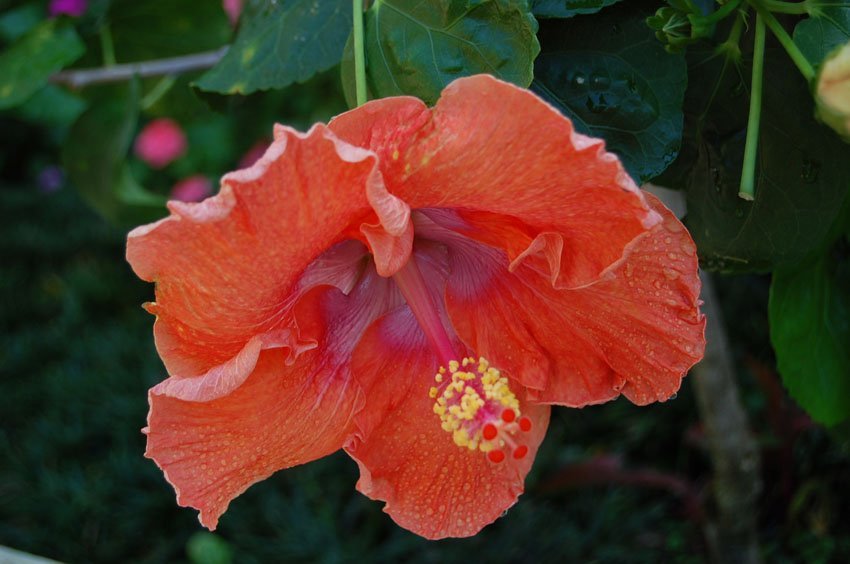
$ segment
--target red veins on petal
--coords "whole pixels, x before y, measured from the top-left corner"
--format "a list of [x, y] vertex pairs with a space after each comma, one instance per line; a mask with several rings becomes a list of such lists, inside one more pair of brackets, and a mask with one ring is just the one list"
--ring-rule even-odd
[[[170, 217], [129, 233], [127, 257], [139, 277], [156, 283], [154, 338], [170, 376], [151, 390], [146, 454], [162, 468], [182, 504], [199, 509], [202, 523], [212, 529], [233, 498], [273, 472], [344, 449], [360, 468], [359, 491], [386, 502], [385, 510], [398, 524], [428, 538], [473, 535], [516, 502], [547, 428], [551, 404], [585, 407], [623, 394], [638, 405], [667, 399], [677, 390], [684, 374], [702, 356], [704, 321], [699, 311], [696, 252], [684, 226], [652, 196], [640, 192], [601, 141], [580, 135], [564, 117], [529, 92], [485, 75], [452, 82], [433, 109], [410, 97], [372, 101], [304, 134], [277, 125], [272, 143], [254, 164], [223, 177], [219, 193], [199, 203], [169, 202]], [[136, 151], [147, 150], [141, 134]]]
[[[328, 126], [346, 140], [370, 148], [383, 156], [380, 163], [386, 177], [392, 178], [393, 192], [414, 208], [435, 207], [460, 210], [501, 222], [519, 219], [505, 236], [492, 241], [486, 232], [469, 231], [468, 235], [504, 248], [515, 267], [529, 255], [544, 255], [553, 283], [560, 287], [577, 287], [593, 281], [623, 257], [626, 246], [661, 219], [650, 208], [615, 156], [604, 151], [604, 142], [575, 133], [571, 122], [530, 92], [484, 75], [457, 80], [447, 87], [432, 112], [426, 111], [422, 103], [409, 98], [374, 101], [336, 118]], [[411, 139], [410, 129], [418, 127]]]
[[[523, 488], [523, 482], [548, 425], [549, 407], [528, 405], [528, 415], [535, 420], [534, 430], [526, 438], [526, 456], [506, 461], [504, 451], [494, 450], [486, 454], [457, 446], [435, 421], [433, 401], [427, 394], [437, 365], [409, 310], [404, 309], [385, 317], [373, 324], [360, 341], [354, 356], [354, 370], [363, 385], [367, 404], [356, 420], [361, 431], [346, 447], [346, 451], [358, 462], [361, 473], [357, 488], [369, 497], [386, 501], [385, 511], [399, 524], [427, 538], [462, 537], [473, 535], [515, 503]], [[404, 378], [398, 377], [398, 370], [404, 366]]]

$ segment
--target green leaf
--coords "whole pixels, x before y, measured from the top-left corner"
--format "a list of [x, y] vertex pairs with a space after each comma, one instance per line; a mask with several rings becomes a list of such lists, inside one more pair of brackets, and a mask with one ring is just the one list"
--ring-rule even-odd
[[138, 120], [138, 83], [134, 80], [128, 85], [112, 91], [79, 117], [71, 129], [62, 154], [63, 165], [70, 179], [86, 202], [102, 215], [114, 223], [129, 226], [154, 220], [166, 214], [164, 198], [147, 191], [135, 182], [125, 163], [126, 157]]
[[702, 264], [706, 269], [730, 272], [768, 271], [778, 265], [795, 263], [821, 246], [850, 186], [850, 148], [831, 131], [815, 121], [812, 110], [813, 102], [807, 85], [783, 51], [771, 47], [766, 54], [764, 83], [772, 86], [763, 93], [761, 130], [757, 161], [755, 200], [749, 203], [738, 197], [741, 173], [748, 99], [749, 63], [738, 69], [731, 63], [723, 67], [723, 56], [705, 60], [704, 53], [694, 54], [691, 75], [694, 81], [688, 91], [686, 104], [689, 120], [688, 158], [675, 166], [685, 172], [688, 212], [685, 222], [696, 242]]
[[314, 75], [339, 63], [352, 23], [352, 4], [345, 0], [299, 0], [271, 3], [266, 0], [251, 0], [245, 7], [241, 17], [241, 28], [235, 41], [226, 55], [215, 67], [204, 74], [195, 84], [199, 89], [224, 94], [249, 94], [258, 90], [279, 89], [296, 82], [303, 83]]
[[585, 14], [591, 14], [597, 12], [603, 8], [620, 1], [621, 0], [531, 0], [532, 10], [533, 14], [539, 18], [568, 18], [576, 15]]
[[64, 127], [72, 124], [86, 108], [86, 101], [75, 94], [55, 85], [48, 84], [32, 96], [16, 109], [17, 113], [25, 120], [51, 126]]
[[769, 303], [769, 318], [772, 343], [776, 352], [778, 368], [784, 383], [792, 397], [818, 422], [831, 426], [850, 417], [850, 315], [850, 238], [840, 237], [830, 251], [802, 264], [777, 269], [773, 275]]
[[15, 41], [42, 21], [45, 16], [43, 7], [35, 3], [28, 3], [8, 11], [0, 15], [0, 40], [11, 43]]
[[108, 17], [117, 61], [123, 63], [190, 54], [219, 48], [225, 45], [231, 36], [231, 28], [220, 2], [189, 0], [114, 0], [110, 6]]
[[798, 23], [794, 30], [793, 39], [797, 45], [809, 61], [816, 65], [820, 63], [833, 49], [850, 41], [850, 5], [842, 7], [830, 7], [822, 8], [820, 13], [815, 17], [810, 17]]
[[[488, 73], [526, 88], [533, 78], [533, 61], [540, 49], [536, 38], [537, 24], [525, 0], [425, 0], [415, 3], [398, 0], [376, 0], [365, 16], [365, 43], [368, 89], [375, 98], [406, 94], [416, 96], [430, 104], [436, 102], [442, 89], [456, 78], [481, 73]], [[342, 69], [348, 99], [353, 91], [353, 71]], [[354, 65], [349, 52], [343, 64]]]
[[50, 75], [79, 58], [84, 53], [84, 46], [71, 25], [66, 21], [58, 19], [51, 19], [45, 21], [25, 35], [11, 47], [0, 55], [0, 109], [10, 108], [23, 102], [46, 84]]
[[631, 6], [622, 5], [608, 10], [593, 18], [593, 25], [588, 25], [584, 18], [543, 21], [539, 37], [543, 48], [535, 64], [535, 79], [531, 88], [571, 119], [580, 132], [605, 139], [607, 148], [618, 155], [628, 171], [636, 180], [643, 181], [657, 176], [677, 157], [681, 141], [683, 120], [682, 105], [687, 82], [686, 65], [683, 56], [668, 54], [645, 23], [646, 13], [637, 11]]

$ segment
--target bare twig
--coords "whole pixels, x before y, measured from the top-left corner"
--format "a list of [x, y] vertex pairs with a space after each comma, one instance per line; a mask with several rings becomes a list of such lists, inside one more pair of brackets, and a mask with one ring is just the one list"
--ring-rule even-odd
[[68, 85], [72, 88], [79, 88], [93, 84], [124, 81], [136, 76], [144, 78], [156, 76], [169, 75], [210, 68], [219, 62], [229, 48], [225, 46], [217, 50], [170, 58], [116, 65], [98, 68], [66, 70], [55, 74], [51, 77], [51, 82]]
[[626, 469], [620, 456], [609, 454], [600, 454], [582, 462], [567, 465], [544, 480], [538, 487], [540, 492], [552, 493], [589, 486], [619, 484], [629, 486], [664, 490], [677, 497], [682, 501], [688, 517], [701, 524], [703, 517], [702, 504], [698, 487], [687, 481], [684, 477], [651, 469]]
[[733, 363], [718, 301], [710, 277], [703, 272], [702, 297], [704, 301], [703, 310], [707, 319], [706, 335], [707, 345], [704, 360], [693, 368], [691, 381], [706, 432], [714, 469], [713, 492], [716, 505], [716, 514], [705, 530], [713, 562], [754, 564], [760, 561], [757, 539], [757, 502], [761, 487], [759, 452], [738, 394]]

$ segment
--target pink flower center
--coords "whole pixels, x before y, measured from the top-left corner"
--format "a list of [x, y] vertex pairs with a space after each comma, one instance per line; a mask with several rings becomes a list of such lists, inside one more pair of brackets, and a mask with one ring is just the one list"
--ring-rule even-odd
[[521, 415], [519, 401], [510, 388], [508, 380], [482, 356], [477, 360], [471, 357], [458, 360], [433, 296], [429, 290], [412, 255], [406, 265], [393, 276], [395, 281], [437, 356], [443, 364], [435, 376], [436, 386], [430, 387], [429, 396], [435, 400], [433, 411], [439, 418], [442, 429], [451, 434], [453, 440], [459, 447], [486, 453], [488, 460], [497, 464], [503, 462], [508, 454], [515, 460], [523, 459], [528, 454], [528, 447], [520, 442], [520, 434], [529, 432], [533, 426], [531, 420]]

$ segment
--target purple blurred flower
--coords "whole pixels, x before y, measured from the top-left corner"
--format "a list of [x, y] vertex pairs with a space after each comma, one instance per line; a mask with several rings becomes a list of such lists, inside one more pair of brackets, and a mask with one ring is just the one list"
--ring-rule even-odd
[[83, 15], [87, 8], [87, 0], [51, 0], [48, 8], [49, 16], [54, 17], [61, 15], [68, 15], [74, 17], [79, 17]]
[[51, 165], [41, 170], [37, 177], [37, 186], [39, 190], [44, 193], [50, 193], [58, 191], [64, 185], [65, 177], [63, 170], [59, 166]]

